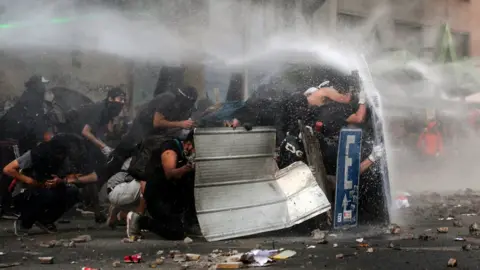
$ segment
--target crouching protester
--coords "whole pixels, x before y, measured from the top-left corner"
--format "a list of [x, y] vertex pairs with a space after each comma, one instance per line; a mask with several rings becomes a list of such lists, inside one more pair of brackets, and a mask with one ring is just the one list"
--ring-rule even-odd
[[47, 232], [51, 233], [56, 231], [55, 221], [79, 201], [79, 193], [78, 186], [96, 181], [97, 177], [90, 165], [85, 163], [87, 152], [83, 140], [78, 136], [71, 134], [61, 134], [54, 136], [49, 142], [43, 142], [10, 163], [3, 170], [5, 174], [15, 179], [16, 183], [13, 192], [13, 199], [20, 213], [18, 220], [14, 224], [14, 231], [17, 236], [27, 235], [34, 224]]
[[117, 222], [120, 221], [125, 220], [128, 211], [135, 210], [136, 213], [143, 214], [145, 209], [145, 203], [142, 192], [145, 186], [145, 181], [139, 181], [133, 178], [127, 171], [130, 165], [132, 158], [128, 158], [123, 165], [120, 172], [117, 173], [110, 178], [107, 183], [107, 190], [108, 198], [110, 203], [109, 214], [107, 221], [107, 225], [114, 229]]
[[158, 149], [152, 153], [152, 156], [148, 171], [146, 184], [143, 194], [146, 204], [147, 210], [150, 216], [142, 216], [138, 213], [134, 212], [129, 212], [127, 216], [127, 233], [128, 237], [140, 236], [140, 230], [149, 230], [168, 240], [176, 240], [183, 239], [187, 230], [191, 228], [188, 219], [195, 213], [193, 192], [194, 184], [193, 169], [193, 164], [189, 162], [189, 157], [194, 153], [193, 134], [192, 130], [183, 141], [176, 139], [165, 140]]

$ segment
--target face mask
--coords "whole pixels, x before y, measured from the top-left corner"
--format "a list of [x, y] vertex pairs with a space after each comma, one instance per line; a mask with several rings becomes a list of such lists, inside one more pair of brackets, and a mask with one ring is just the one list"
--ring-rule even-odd
[[107, 107], [109, 116], [114, 117], [118, 116], [122, 110], [124, 105], [124, 104], [117, 102], [108, 102], [108, 103]]

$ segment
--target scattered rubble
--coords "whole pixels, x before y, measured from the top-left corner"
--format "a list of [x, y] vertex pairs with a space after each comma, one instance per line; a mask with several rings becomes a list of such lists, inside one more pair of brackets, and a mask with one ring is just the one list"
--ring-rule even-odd
[[142, 254], [140, 253], [137, 254], [124, 256], [126, 257], [124, 257], [124, 262], [127, 263], [140, 263], [142, 260]]
[[437, 232], [440, 233], [448, 233], [448, 227], [439, 227], [438, 229], [437, 227]]
[[75, 243], [83, 243], [91, 241], [92, 239], [90, 235], [81, 235], [77, 237], [70, 240], [73, 241]]
[[112, 267], [117, 268], [121, 266], [121, 262], [119, 261], [115, 261], [112, 263]]
[[447, 266], [450, 267], [456, 267], [457, 265], [457, 260], [454, 258], [450, 258], [447, 263]]
[[157, 251], [156, 255], [158, 256], [162, 256], [164, 252], [163, 250], [158, 250], [160, 251]]
[[467, 244], [462, 246], [462, 250], [467, 251], [473, 250], [472, 249], [472, 245], [471, 244]]
[[0, 263], [0, 268], [8, 268], [12, 267], [19, 266], [22, 264], [18, 262], [13, 262], [15, 263]]
[[426, 234], [422, 234], [419, 236], [419, 240], [427, 241], [432, 240], [438, 239], [435, 236]]
[[184, 243], [186, 244], [190, 244], [194, 242], [193, 241], [191, 238], [187, 237], [184, 239]]
[[216, 265], [216, 269], [238, 269], [243, 268], [243, 263], [241, 262], [229, 262], [225, 263], [220, 263]]
[[478, 223], [475, 222], [469, 226], [469, 230], [470, 234], [477, 234], [480, 230], [480, 225], [479, 227]]
[[316, 229], [311, 232], [311, 237], [312, 235], [313, 240], [325, 240], [326, 236], [326, 233], [321, 231], [322, 230]]
[[370, 247], [371, 248], [368, 248], [366, 252], [369, 253], [373, 253], [374, 249]]
[[54, 257], [40, 257], [38, 258], [41, 264], [53, 264], [54, 260]]
[[456, 227], [463, 227], [463, 225], [462, 221], [458, 220], [454, 220], [453, 222], [453, 226]]
[[344, 255], [342, 254], [337, 254], [336, 257], [336, 259], [343, 259], [344, 257]]

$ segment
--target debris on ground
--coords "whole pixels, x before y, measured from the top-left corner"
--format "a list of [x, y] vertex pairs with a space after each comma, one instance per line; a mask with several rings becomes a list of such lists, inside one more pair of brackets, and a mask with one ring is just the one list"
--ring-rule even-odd
[[419, 236], [419, 240], [427, 241], [431, 240], [435, 240], [436, 238], [435, 236], [426, 234], [422, 234]]
[[238, 269], [243, 268], [243, 263], [241, 262], [230, 262], [226, 263], [220, 263], [216, 265], [216, 269]]
[[53, 248], [55, 245], [55, 243], [50, 243], [52, 242], [46, 243], [43, 242], [39, 244], [40, 247], [45, 248]]
[[336, 259], [343, 259], [344, 257], [344, 255], [342, 254], [337, 254], [336, 257]]
[[472, 249], [472, 245], [471, 244], [467, 244], [462, 246], [462, 250], [467, 251], [473, 250]]
[[137, 254], [124, 256], [126, 257], [124, 257], [124, 262], [127, 263], [140, 263], [142, 260], [142, 254], [140, 253]]
[[115, 261], [112, 263], [112, 267], [117, 268], [121, 266], [121, 262], [119, 261]]
[[393, 248], [396, 246], [392, 243], [394, 242], [390, 242], [388, 245], [389, 248]]
[[335, 243], [333, 245], [334, 248], [338, 247], [338, 245], [339, 244]]
[[448, 227], [439, 227], [438, 229], [437, 227], [437, 232], [440, 233], [448, 233]]
[[321, 231], [322, 230], [316, 229], [311, 232], [311, 236], [313, 240], [324, 240], [326, 236], [326, 233]]
[[368, 248], [369, 247], [368, 243], [361, 243], [357, 245], [357, 247], [362, 248]]
[[162, 256], [161, 258], [157, 258], [155, 261], [156, 264], [158, 265], [162, 265], [164, 263], [164, 259]]
[[450, 258], [447, 263], [447, 266], [450, 267], [456, 267], [457, 265], [457, 260], [454, 258]]
[[90, 235], [81, 235], [77, 237], [76, 237], [70, 240], [76, 243], [83, 243], [91, 241], [92, 239]]
[[54, 257], [40, 257], [38, 258], [41, 264], [53, 264], [54, 260]]
[[182, 253], [178, 250], [170, 250], [169, 252], [169, 256], [170, 258], [174, 258], [176, 256], [174, 255], [180, 254]]
[[362, 243], [364, 240], [364, 238], [359, 238], [357, 239], [356, 240], [357, 243]]
[[182, 254], [175, 254], [173, 258], [173, 262], [174, 261], [178, 263], [186, 262], [187, 260], [187, 259], [186, 255]]
[[12, 267], [19, 266], [22, 264], [18, 262], [13, 262], [15, 263], [0, 263], [0, 268], [8, 268]]
[[296, 255], [296, 252], [291, 250], [285, 250], [273, 256], [272, 258], [276, 260], [283, 260], [287, 259]]
[[463, 225], [462, 221], [458, 220], [454, 220], [453, 222], [453, 226], [456, 227], [463, 227]]
[[373, 253], [374, 249], [370, 247], [371, 248], [368, 248], [366, 252], [369, 253]]
[[186, 244], [190, 244], [194, 242], [193, 241], [191, 238], [187, 237], [184, 239], [184, 243]]
[[307, 249], [314, 249], [317, 247], [313, 245], [309, 245], [311, 246], [307, 246]]
[[479, 227], [478, 223], [475, 222], [469, 226], [469, 231], [471, 234], [475, 234], [479, 232], [480, 230], [480, 225]]
[[200, 259], [200, 255], [199, 254], [195, 254], [187, 253], [186, 256], [187, 261], [198, 261]]
[[162, 256], [164, 252], [163, 250], [160, 250], [156, 252], [157, 257], [158, 256]]

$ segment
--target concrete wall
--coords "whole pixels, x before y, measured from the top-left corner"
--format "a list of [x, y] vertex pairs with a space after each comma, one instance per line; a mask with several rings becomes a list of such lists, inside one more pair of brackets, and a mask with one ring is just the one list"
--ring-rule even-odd
[[13, 96], [18, 96], [24, 89], [24, 83], [28, 78], [34, 74], [40, 74], [51, 80], [49, 87], [62, 86], [78, 91], [86, 95], [95, 100], [104, 98], [107, 90], [105, 86], [121, 86], [126, 87], [128, 78], [128, 68], [125, 60], [117, 57], [92, 53], [85, 53], [77, 58], [81, 65], [79, 68], [72, 65], [72, 55], [68, 52], [30, 52], [1, 51], [0, 56], [0, 100]]

